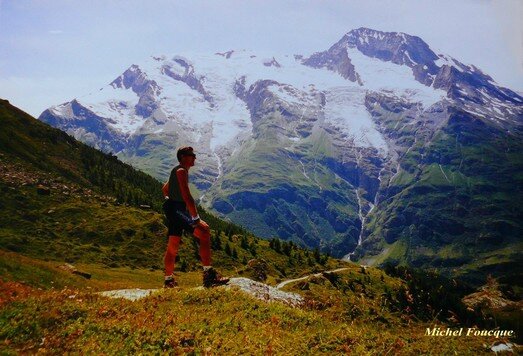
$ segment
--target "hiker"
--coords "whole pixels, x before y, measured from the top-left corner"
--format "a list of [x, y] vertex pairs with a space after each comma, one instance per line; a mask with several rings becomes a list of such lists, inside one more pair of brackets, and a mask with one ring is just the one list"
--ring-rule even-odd
[[177, 284], [173, 275], [176, 257], [181, 239], [182, 231], [191, 232], [199, 241], [199, 250], [203, 268], [203, 283], [204, 287], [209, 287], [226, 284], [230, 279], [221, 277], [211, 265], [210, 230], [208, 224], [199, 217], [195, 202], [190, 192], [188, 181], [188, 171], [195, 163], [196, 156], [193, 151], [193, 147], [180, 147], [177, 152], [177, 158], [179, 163], [171, 172], [169, 180], [164, 185], [162, 189], [165, 200], [163, 208], [168, 221], [168, 241], [167, 248], [164, 259], [165, 267], [165, 273], [164, 288], [174, 288]]

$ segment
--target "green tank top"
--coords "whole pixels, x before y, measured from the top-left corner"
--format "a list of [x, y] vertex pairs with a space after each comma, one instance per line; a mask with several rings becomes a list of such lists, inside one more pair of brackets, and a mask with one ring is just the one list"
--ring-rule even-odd
[[185, 204], [185, 202], [183, 198], [181, 193], [180, 186], [177, 174], [176, 173], [179, 168], [186, 169], [179, 165], [175, 167], [172, 169], [169, 180], [169, 199], [176, 202], [180, 202]]

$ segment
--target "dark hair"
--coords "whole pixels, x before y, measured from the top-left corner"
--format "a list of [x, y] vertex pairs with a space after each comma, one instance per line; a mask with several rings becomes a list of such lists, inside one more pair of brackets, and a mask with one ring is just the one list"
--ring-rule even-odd
[[193, 150], [193, 148], [189, 146], [186, 146], [179, 148], [176, 155], [179, 162], [181, 162], [181, 160], [182, 156], [187, 155], [194, 155]]

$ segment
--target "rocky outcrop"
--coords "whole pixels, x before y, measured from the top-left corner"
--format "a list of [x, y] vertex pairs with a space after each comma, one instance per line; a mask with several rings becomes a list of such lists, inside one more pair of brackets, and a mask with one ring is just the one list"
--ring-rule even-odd
[[275, 301], [283, 303], [290, 306], [297, 307], [302, 305], [304, 301], [303, 297], [295, 293], [285, 292], [271, 286], [245, 278], [231, 278], [227, 286], [230, 288], [238, 288], [258, 299], [269, 302]]
[[281, 68], [281, 66], [280, 64], [273, 56], [272, 59], [268, 60], [265, 60], [263, 63], [264, 66], [268, 67], [272, 67]]
[[[50, 173], [44, 173], [40, 170], [34, 170], [28, 171], [26, 167], [20, 164], [2, 161], [0, 156], [0, 179], [5, 185], [4, 189], [11, 189], [15, 190], [22, 186], [35, 186], [35, 194], [46, 195], [55, 194], [65, 196], [70, 196], [76, 199], [87, 199], [99, 202], [103, 204], [111, 203], [116, 205], [117, 201], [116, 198], [96, 193], [90, 189], [84, 188], [79, 185], [70, 183], [65, 184], [63, 180]], [[53, 214], [55, 210], [51, 209], [46, 213]]]
[[362, 27], [358, 29], [350, 31], [336, 44], [330, 49], [339, 47], [346, 45], [357, 49], [365, 55], [371, 57], [401, 65], [405, 65], [412, 68], [425, 65], [429, 73], [434, 74], [438, 68], [433, 62], [439, 58], [421, 38], [398, 32], [384, 32]]
[[[202, 83], [202, 78], [196, 76], [194, 72], [194, 67], [185, 60], [180, 58], [175, 58], [174, 61], [175, 62], [184, 68], [184, 73], [180, 75], [173, 70], [171, 65], [164, 65], [162, 68], [162, 72], [168, 76], [176, 80], [183, 82], [188, 85], [191, 89], [195, 90], [200, 93], [203, 97], [209, 104], [211, 108], [214, 107], [214, 101], [212, 96], [207, 92]], [[231, 57], [229, 55], [227, 58]]]
[[516, 302], [507, 298], [500, 289], [500, 285], [493, 276], [488, 276], [487, 282], [484, 286], [480, 287], [478, 291], [463, 297], [463, 303], [468, 307], [472, 309], [483, 308], [487, 308], [493, 310], [497, 310], [517, 308], [520, 309], [523, 307], [523, 301]]
[[66, 263], [66, 264], [59, 266], [58, 268], [65, 271], [73, 274], [78, 275], [86, 279], [90, 279], [91, 278], [91, 274], [83, 271], [78, 270], [76, 267], [70, 264]]
[[434, 88], [440, 88], [445, 89], [448, 93], [450, 98], [456, 99], [460, 98], [481, 105], [492, 104], [491, 100], [494, 99], [514, 105], [523, 105], [523, 99], [520, 95], [508, 89], [499, 87], [495, 85], [492, 78], [473, 66], [469, 67], [455, 61], [455, 65], [444, 64], [439, 69], [434, 79], [433, 84]]
[[156, 97], [160, 91], [158, 85], [154, 80], [150, 80], [144, 72], [137, 65], [133, 65], [128, 69], [119, 77], [109, 84], [115, 88], [123, 88], [127, 89], [131, 88], [139, 97], [139, 101], [135, 108], [136, 114], [144, 118], [149, 117], [158, 107]]
[[229, 50], [231, 51], [223, 52], [224, 53], [218, 52], [214, 54], [219, 55], [226, 58], [227, 59], [228, 59], [232, 56], [235, 51], [233, 50]]
[[132, 289], [113, 290], [100, 292], [98, 294], [105, 297], [112, 298], [119, 298], [126, 299], [132, 301], [140, 300], [141, 299], [160, 292], [163, 290], [159, 289], [145, 289], [136, 288]]
[[380, 60], [410, 67], [416, 80], [428, 86], [432, 85], [433, 77], [439, 69], [435, 62], [439, 58], [429, 47], [425, 42], [418, 37], [402, 33], [378, 31], [366, 28], [360, 28], [351, 31], [344, 36], [339, 41], [326, 51], [317, 53], [302, 61], [306, 65], [317, 67], [324, 67], [339, 73], [345, 78], [361, 84], [361, 80], [347, 52], [347, 48], [354, 48], [369, 57], [376, 58]]
[[252, 259], [248, 261], [248, 262], [246, 270], [246, 273], [252, 277], [255, 281], [264, 282], [267, 278], [269, 271], [269, 266], [267, 262], [265, 260], [261, 259]]
[[301, 60], [303, 64], [314, 68], [325, 68], [337, 72], [344, 78], [362, 85], [361, 79], [350, 59], [345, 48], [341, 47], [332, 47], [329, 51], [325, 52], [316, 53], [306, 59]]
[[[245, 88], [245, 78], [241, 78], [235, 82], [234, 90], [237, 96], [245, 102], [251, 114], [251, 121], [253, 125], [253, 136], [255, 139], [265, 134], [269, 131], [277, 135], [280, 140], [285, 140], [290, 137], [299, 138], [304, 138], [310, 135], [315, 124], [322, 115], [321, 111], [325, 103], [325, 95], [320, 92], [315, 92], [309, 93], [286, 84], [282, 84], [273, 80], [265, 80], [257, 81], [248, 88]], [[279, 92], [283, 94], [287, 97], [295, 98], [295, 102], [283, 99], [279, 96]]]

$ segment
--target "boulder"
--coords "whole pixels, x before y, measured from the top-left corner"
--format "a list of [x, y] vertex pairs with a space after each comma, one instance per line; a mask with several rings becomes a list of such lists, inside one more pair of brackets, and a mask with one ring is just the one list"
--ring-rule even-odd
[[269, 267], [266, 261], [262, 259], [250, 259], [252, 260], [248, 261], [247, 267], [247, 271], [250, 276], [257, 281], [259, 281], [264, 282], [267, 278]]
[[68, 263], [65, 264], [58, 267], [58, 268], [71, 273], [74, 274], [78, 275], [84, 278], [89, 279], [91, 278], [91, 274], [90, 274], [86, 272], [80, 271], [74, 266]]

